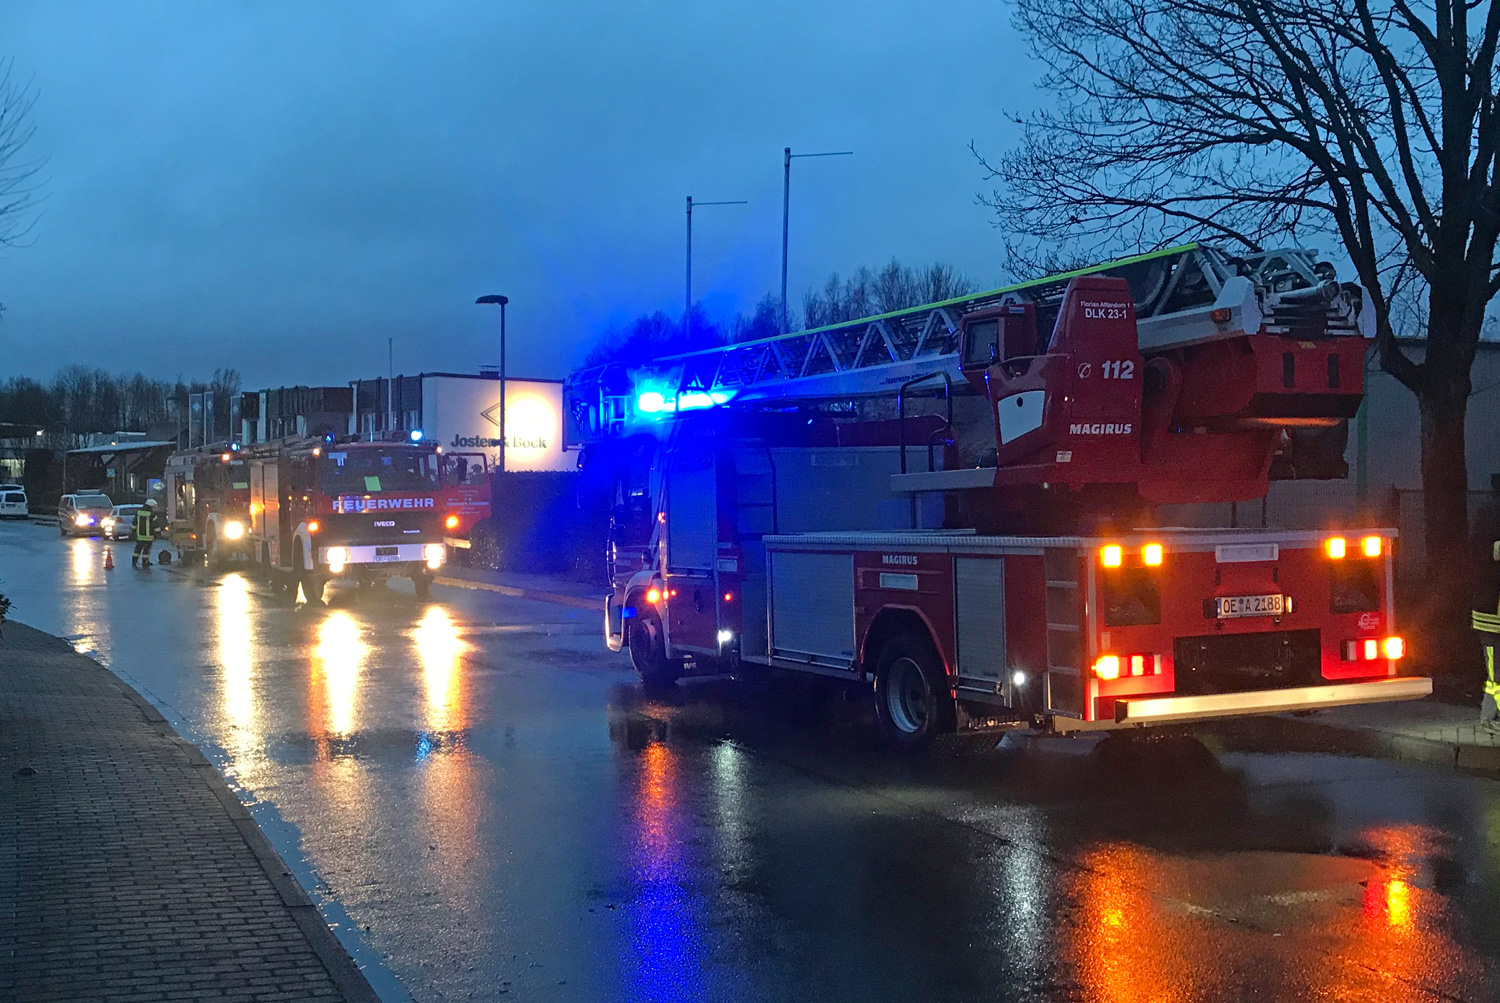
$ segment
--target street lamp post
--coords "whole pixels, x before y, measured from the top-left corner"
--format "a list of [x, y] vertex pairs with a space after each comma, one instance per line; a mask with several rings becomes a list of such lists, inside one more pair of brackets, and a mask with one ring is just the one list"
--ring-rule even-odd
[[688, 195], [686, 199], [686, 269], [685, 292], [684, 342], [690, 341], [691, 323], [691, 271], [692, 249], [692, 215], [695, 204], [699, 206], [726, 205], [740, 205], [747, 204], [746, 200], [701, 202], [695, 203], [692, 196]]
[[476, 298], [475, 305], [499, 305], [501, 318], [500, 329], [500, 361], [499, 374], [500, 378], [499, 425], [501, 446], [499, 452], [498, 471], [505, 473], [506, 449], [508, 445], [505, 421], [506, 421], [506, 307], [509, 301], [507, 296], [496, 294], [490, 294]]
[[782, 247], [781, 276], [781, 333], [788, 333], [787, 277], [788, 269], [789, 203], [790, 170], [792, 158], [853, 155], [853, 151], [843, 151], [802, 154], [793, 154], [791, 148], [787, 146], [784, 150], [783, 236]]

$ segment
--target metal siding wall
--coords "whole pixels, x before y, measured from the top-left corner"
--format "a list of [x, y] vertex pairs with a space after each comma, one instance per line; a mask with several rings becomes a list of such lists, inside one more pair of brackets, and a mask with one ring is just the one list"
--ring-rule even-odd
[[956, 557], [954, 566], [957, 638], [958, 673], [965, 678], [997, 682], [1003, 678], [1006, 665], [1004, 588], [1003, 581], [1004, 559]]
[[794, 658], [810, 656], [847, 665], [852, 664], [855, 654], [853, 617], [854, 577], [852, 554], [828, 554], [793, 552], [772, 552], [770, 556], [772, 606], [770, 635], [773, 654]]

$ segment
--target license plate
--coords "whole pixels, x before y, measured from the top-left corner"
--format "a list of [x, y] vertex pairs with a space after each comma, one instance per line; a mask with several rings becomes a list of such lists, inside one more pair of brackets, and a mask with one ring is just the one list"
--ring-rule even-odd
[[1216, 617], [1220, 619], [1255, 616], [1279, 616], [1285, 614], [1285, 596], [1281, 594], [1218, 597], [1214, 600]]
[[375, 561], [380, 562], [397, 560], [399, 555], [399, 548], [392, 546], [382, 546], [375, 549]]

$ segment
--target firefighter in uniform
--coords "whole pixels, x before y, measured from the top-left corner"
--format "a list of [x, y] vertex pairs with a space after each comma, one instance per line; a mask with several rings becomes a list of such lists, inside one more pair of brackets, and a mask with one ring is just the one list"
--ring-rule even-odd
[[1476, 608], [1472, 613], [1472, 626], [1480, 635], [1483, 647], [1486, 675], [1480, 713], [1481, 723], [1500, 730], [1500, 684], [1497, 680], [1497, 661], [1500, 657], [1500, 577], [1500, 546], [1500, 474], [1492, 475], [1492, 498], [1476, 515], [1474, 520]]
[[149, 568], [152, 564], [150, 550], [156, 536], [157, 528], [156, 508], [157, 504], [156, 499], [148, 499], [144, 505], [135, 513], [134, 530], [135, 547], [131, 559], [132, 567], [141, 566]]

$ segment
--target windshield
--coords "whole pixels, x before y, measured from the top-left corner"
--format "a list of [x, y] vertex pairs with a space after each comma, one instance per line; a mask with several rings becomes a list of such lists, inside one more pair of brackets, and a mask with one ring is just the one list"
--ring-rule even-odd
[[75, 499], [75, 507], [80, 509], [91, 508], [109, 508], [113, 506], [109, 496], [102, 494], [78, 494]]
[[365, 449], [337, 451], [327, 453], [322, 462], [322, 490], [329, 495], [347, 495], [392, 492], [426, 492], [435, 489], [435, 479], [427, 452], [410, 449]]

